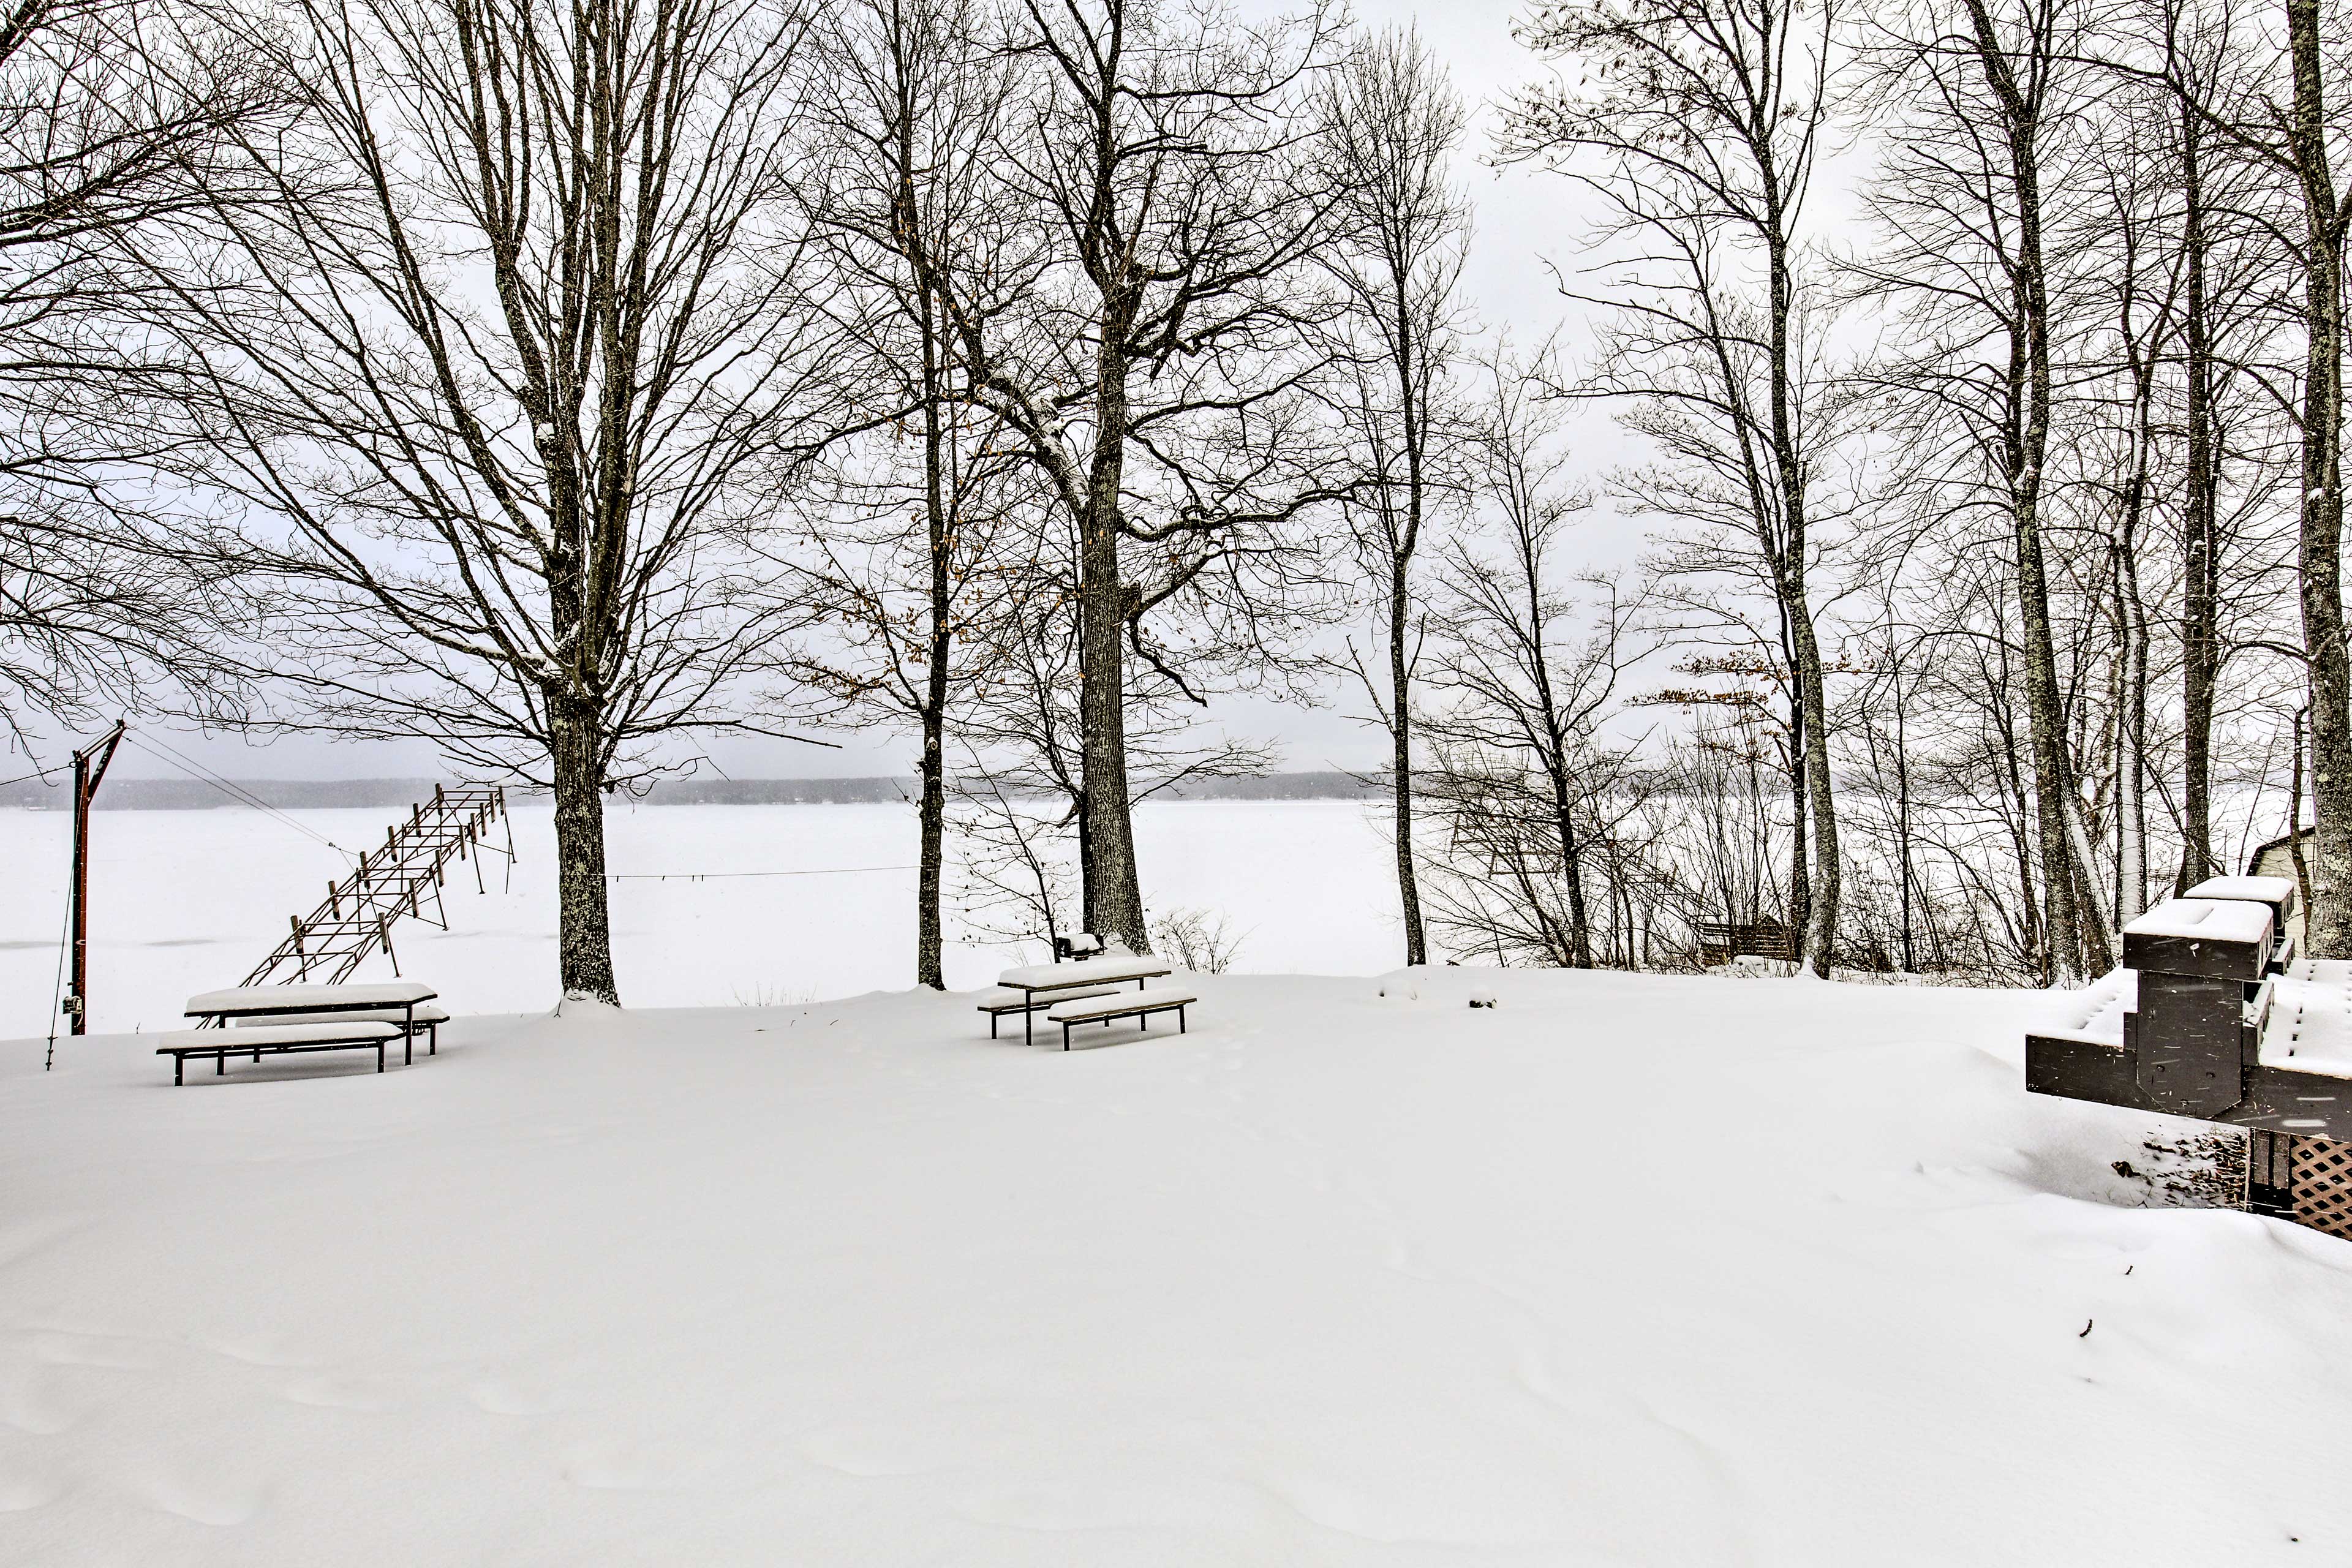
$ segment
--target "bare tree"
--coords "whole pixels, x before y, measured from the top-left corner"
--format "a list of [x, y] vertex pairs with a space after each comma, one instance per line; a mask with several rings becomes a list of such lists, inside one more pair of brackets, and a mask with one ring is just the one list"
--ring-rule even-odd
[[1898, 153], [1871, 199], [1888, 242], [1868, 266], [1872, 281], [1909, 306], [1901, 367], [1889, 377], [1904, 392], [1905, 418], [1922, 431], [1947, 433], [1914, 444], [1916, 481], [1962, 500], [1957, 511], [1988, 507], [2003, 521], [2011, 556], [2025, 701], [2031, 730], [2036, 826], [2053, 981], [2072, 984], [2109, 963], [2099, 884], [2082, 816], [2052, 620], [2047, 514], [2058, 397], [2053, 338], [2066, 303], [2053, 284], [2050, 190], [2080, 147], [2082, 115], [2095, 89], [2085, 60], [2084, 19], [2076, 0], [2018, 0], [1995, 13], [2000, 0], [1926, 0], [1895, 21], [1885, 84], [1905, 117], [1895, 134]]
[[972, 391], [1000, 416], [1075, 525], [1087, 924], [1141, 951], [1149, 944], [1131, 827], [1126, 710], [1129, 658], [1185, 698], [1196, 698], [1178, 653], [1149, 632], [1146, 619], [1161, 607], [1212, 605], [1191, 658], [1215, 646], [1263, 665], [1302, 549], [1282, 529], [1334, 497], [1307, 383], [1325, 363], [1318, 334], [1327, 308], [1306, 286], [1338, 197], [1318, 147], [1316, 84], [1339, 54], [1339, 28], [1325, 11], [1247, 26], [1228, 13], [1116, 0], [1024, 0], [1021, 47], [1034, 65], [1023, 135], [1006, 142], [1007, 165], [1050, 243], [1013, 275], [985, 281], [993, 295], [1018, 286], [1028, 300], [1020, 320], [985, 310], [960, 287], [947, 307]]
[[192, 470], [279, 534], [278, 570], [299, 584], [286, 619], [269, 628], [280, 674], [310, 700], [295, 721], [363, 735], [425, 735], [464, 765], [511, 771], [552, 787], [557, 837], [561, 981], [565, 993], [617, 1003], [607, 907], [602, 795], [647, 775], [658, 739], [682, 730], [761, 727], [724, 704], [749, 679], [790, 607], [771, 598], [743, 539], [779, 458], [803, 438], [796, 414], [822, 342], [793, 272], [801, 245], [785, 180], [795, 156], [803, 12], [750, 0], [687, 0], [652, 12], [614, 0], [554, 6], [541, 0], [317, 0], [285, 14], [281, 65], [304, 89], [293, 131], [251, 152], [281, 198], [267, 209], [215, 212], [233, 239], [225, 252], [159, 258], [177, 297], [160, 322], [202, 360], [207, 382], [193, 408], [205, 461]]
[[2327, 79], [2344, 71], [2342, 13], [2321, 0], [2285, 0], [2287, 63], [2293, 84], [2291, 100], [2274, 117], [2285, 126], [2284, 154], [2301, 198], [2303, 226], [2295, 253], [2300, 263], [2305, 352], [2300, 404], [2300, 595], [2310, 689], [2309, 730], [2315, 837], [2308, 933], [2313, 953], [2330, 958], [2352, 956], [2352, 654], [2347, 654], [2341, 562], [2345, 506], [2342, 468], [2347, 230], [2352, 230], [2352, 188], [2338, 192], [2335, 172], [2336, 145], [2344, 134], [2325, 103]]
[[32, 715], [79, 722], [100, 699], [127, 700], [149, 678], [165, 679], [202, 712], [220, 716], [242, 690], [241, 668], [213, 633], [242, 606], [232, 537], [185, 501], [131, 481], [130, 473], [170, 449], [170, 408], [184, 368], [176, 355], [132, 331], [134, 314], [152, 287], [121, 258], [145, 247], [204, 243], [215, 206], [252, 200], [258, 186], [236, 150], [238, 135], [261, 137], [284, 125], [289, 93], [268, 60], [202, 4], [132, 5], [121, 0], [27, 1], [0, 13], [0, 725], [21, 742]]
[[1627, 637], [1638, 603], [1622, 599], [1610, 583], [1585, 582], [1595, 605], [1581, 602], [1562, 572], [1559, 552], [1564, 531], [1590, 500], [1566, 483], [1567, 455], [1559, 445], [1557, 405], [1545, 404], [1533, 379], [1498, 363], [1494, 368], [1494, 395], [1476, 478], [1479, 501], [1490, 519], [1486, 533], [1450, 540], [1441, 556], [1440, 589], [1433, 611], [1432, 709], [1425, 724], [1437, 752], [1435, 784], [1456, 847], [1473, 847], [1520, 897], [1510, 900], [1527, 922], [1523, 943], [1567, 967], [1591, 967], [1596, 960], [1587, 861], [1596, 840], [1595, 810], [1625, 757], [1598, 738], [1625, 668], [1639, 658]]
[[867, 406], [866, 427], [847, 437], [803, 512], [812, 523], [787, 563], [823, 616], [823, 639], [792, 661], [794, 673], [852, 716], [912, 723], [920, 738], [916, 983], [943, 987], [941, 890], [949, 795], [947, 760], [950, 710], [992, 668], [992, 623], [1007, 611], [1006, 586], [1022, 579], [997, 549], [1014, 509], [1035, 514], [1045, 503], [1008, 450], [1002, 417], [972, 405], [946, 311], [950, 299], [986, 310], [985, 278], [1004, 272], [1012, 220], [995, 162], [1018, 68], [987, 9], [968, 0], [853, 0], [820, 38], [821, 128], [804, 196], [828, 259], [847, 284], [846, 344], [833, 372]]
[[1411, 574], [1433, 514], [1461, 489], [1457, 447], [1464, 435], [1450, 381], [1465, 327], [1460, 290], [1469, 230], [1469, 206], [1450, 169], [1465, 123], [1465, 112], [1443, 70], [1415, 35], [1391, 32], [1370, 40], [1352, 57], [1327, 100], [1328, 139], [1346, 195], [1339, 219], [1345, 240], [1331, 251], [1329, 265], [1349, 301], [1349, 374], [1339, 384], [1339, 418], [1356, 444], [1364, 478], [1343, 509], [1359, 569], [1374, 589], [1375, 627], [1384, 658], [1377, 668], [1349, 638], [1345, 664], [1389, 738], [1396, 869], [1408, 966], [1429, 962], [1413, 856], [1413, 679], [1423, 631], [1420, 602]]
[[1838, 6], [1779, 0], [1595, 0], [1546, 8], [1526, 37], [1540, 54], [1575, 66], [1579, 76], [1522, 93], [1508, 121], [1507, 151], [1560, 169], [1610, 204], [1613, 231], [1634, 237], [1643, 251], [1604, 303], [1618, 310], [1618, 324], [1586, 393], [1633, 401], [1639, 426], [1664, 447], [1688, 515], [1706, 526], [1739, 517], [1786, 629], [1801, 757], [1800, 810], [1811, 816], [1811, 861], [1804, 953], [1816, 973], [1827, 974], [1836, 937], [1841, 869], [1815, 591], [1809, 580], [1821, 447], [1833, 393], [1812, 373], [1805, 205], [1838, 108]]
[[[1038, 536], [1036, 566], [1000, 586], [1001, 612], [991, 621], [992, 656], [959, 731], [968, 760], [955, 784], [966, 889], [961, 903], [968, 925], [982, 935], [1003, 940], [1049, 939], [1077, 928], [1068, 921], [1067, 889], [1076, 881], [1082, 921], [1100, 905], [1085, 895], [1096, 877], [1095, 844], [1085, 829], [1088, 789], [1078, 628], [1069, 612], [1076, 540]], [[1272, 758], [1260, 747], [1196, 732], [1185, 716], [1189, 706], [1163, 684], [1137, 681], [1126, 697], [1128, 773], [1135, 804], [1195, 779], [1259, 775], [1270, 770]], [[1067, 528], [1059, 510], [1047, 514]]]

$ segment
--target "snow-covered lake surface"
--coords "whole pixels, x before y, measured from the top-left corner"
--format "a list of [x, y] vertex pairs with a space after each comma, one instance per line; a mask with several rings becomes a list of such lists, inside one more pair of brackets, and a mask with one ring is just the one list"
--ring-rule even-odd
[[[285, 936], [289, 916], [310, 911], [349, 863], [319, 837], [354, 851], [379, 843], [394, 813], [374, 810], [289, 812], [294, 824], [246, 808], [195, 812], [101, 811], [93, 816], [91, 986], [94, 1029], [174, 1027], [186, 995], [236, 983]], [[619, 882], [613, 889], [615, 952], [625, 1003], [683, 1007], [832, 997], [912, 985], [915, 871], [850, 869], [839, 874]], [[1385, 818], [1360, 801], [1149, 803], [1138, 812], [1139, 852], [1154, 912], [1188, 907], [1223, 914], [1241, 942], [1238, 970], [1370, 974], [1402, 958]], [[912, 867], [916, 858], [914, 813], [901, 805], [622, 806], [608, 812], [608, 868], [623, 875]], [[461, 867], [446, 889], [449, 934], [406, 921], [394, 931], [403, 972], [429, 980], [458, 1014], [544, 1009], [557, 1000], [552, 815], [543, 804], [514, 810], [517, 860], [510, 892], [494, 868], [487, 897]], [[62, 929], [71, 829], [65, 812], [0, 812], [0, 1040], [46, 1032]], [[979, 986], [1005, 966], [1047, 953], [960, 944], [947, 955], [950, 985]], [[378, 957], [359, 978], [390, 977], [392, 968]]]
[[2019, 1031], [2042, 997], [1782, 981], [1437, 970], [1410, 979], [1208, 977], [1188, 1034], [1088, 1030], [1084, 1052], [990, 1042], [965, 998], [899, 994], [798, 1006], [458, 1020], [436, 1057], [377, 1077], [348, 1057], [194, 1075], [184, 1089], [136, 1040], [94, 1037], [42, 1076], [37, 1042], [0, 1047], [0, 1564], [317, 1568], [317, 1564], [1591, 1565], [2127, 1565], [2343, 1563], [2352, 1556], [2352, 1247], [2245, 1214], [2141, 1208], [2110, 1162], [2137, 1160], [2154, 1119], [2023, 1094]]

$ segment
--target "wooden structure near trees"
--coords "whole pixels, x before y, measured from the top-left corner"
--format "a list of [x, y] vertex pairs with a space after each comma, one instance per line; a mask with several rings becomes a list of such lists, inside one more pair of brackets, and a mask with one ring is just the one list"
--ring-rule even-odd
[[1799, 956], [1798, 934], [1784, 922], [1774, 919], [1751, 921], [1696, 921], [1693, 927], [1700, 966], [1710, 968], [1721, 966], [1738, 957], [1747, 956], [1793, 963]]
[[2249, 1130], [2245, 1207], [2352, 1237], [2352, 963], [2302, 959], [2287, 931], [2297, 910], [2297, 887], [2284, 878], [2214, 878], [2153, 909], [2124, 928], [2122, 965], [2103, 982], [2070, 998], [2073, 1016], [2027, 1036], [2028, 1090], [2174, 1115]]
[[[290, 917], [289, 935], [241, 982], [244, 986], [313, 983], [332, 984], [343, 982], [373, 952], [382, 950], [400, 973], [390, 928], [396, 920], [407, 917], [448, 929], [441, 889], [452, 860], [471, 860], [479, 890], [486, 890], [479, 857], [485, 850], [505, 855], [510, 871], [513, 857], [511, 827], [499, 785], [436, 786], [432, 801], [413, 805], [410, 818], [388, 829], [384, 845], [362, 854], [356, 868], [329, 887], [324, 900], [307, 916]], [[505, 825], [504, 847], [487, 842], [490, 828]]]

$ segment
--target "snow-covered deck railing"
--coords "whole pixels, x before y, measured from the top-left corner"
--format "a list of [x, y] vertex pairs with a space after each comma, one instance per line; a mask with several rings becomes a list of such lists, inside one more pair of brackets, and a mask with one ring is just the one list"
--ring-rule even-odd
[[2302, 962], [2283, 969], [2275, 932], [2294, 909], [2294, 887], [2277, 879], [2226, 879], [2199, 886], [2226, 895], [2168, 900], [2124, 928], [2124, 966], [2083, 992], [2054, 999], [2048, 1017], [2026, 1037], [2029, 1090], [2276, 1131], [2330, 1138], [2352, 1137], [2352, 963]]

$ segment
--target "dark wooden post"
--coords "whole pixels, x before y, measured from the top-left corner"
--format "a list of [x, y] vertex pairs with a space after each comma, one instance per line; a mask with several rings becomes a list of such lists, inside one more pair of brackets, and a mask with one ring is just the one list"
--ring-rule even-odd
[[126, 731], [126, 721], [121, 721], [99, 742], [73, 754], [73, 863], [69, 891], [70, 915], [70, 985], [62, 1008], [70, 1020], [69, 1033], [77, 1037], [88, 1033], [88, 859], [89, 813], [96, 792]]
[[2245, 1099], [2249, 1050], [2246, 1005], [2269, 971], [2274, 939], [2273, 910], [2263, 902], [2178, 899], [2158, 905], [2124, 928], [2124, 964], [2138, 973], [2137, 1009], [2125, 1019], [2126, 1052], [2133, 1057], [2137, 1087], [2154, 1107], [2174, 1114], [2209, 1118]]

